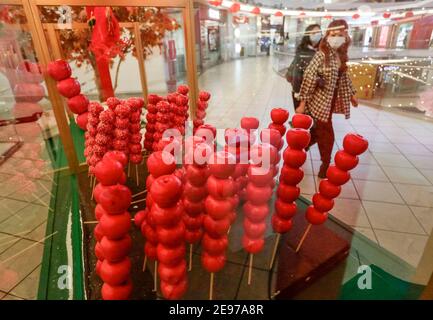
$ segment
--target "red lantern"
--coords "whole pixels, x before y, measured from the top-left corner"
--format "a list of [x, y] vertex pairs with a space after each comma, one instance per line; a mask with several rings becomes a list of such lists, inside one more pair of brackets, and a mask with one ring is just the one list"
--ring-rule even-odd
[[220, 6], [222, 4], [222, 0], [212, 0], [214, 1], [209, 1], [209, 4], [215, 6]]
[[239, 11], [240, 11], [240, 5], [239, 3], [236, 3], [232, 4], [232, 5], [229, 10], [230, 10], [231, 13], [235, 13]]
[[282, 17], [283, 15], [284, 14], [280, 11], [277, 11], [275, 14], [276, 17]]
[[299, 15], [299, 17], [303, 18], [304, 16], [305, 18], [306, 14], [305, 12], [301, 12]]
[[354, 19], [355, 19], [355, 20], [360, 18], [360, 15], [359, 14], [355, 14], [351, 17]]
[[259, 7], [254, 7], [251, 12], [252, 13], [257, 15], [261, 13], [259, 12], [261, 12]]
[[414, 13], [411, 11], [409, 11], [405, 13], [405, 18], [410, 18], [414, 16]]
[[387, 12], [386, 12], [384, 13], [383, 14], [383, 18], [387, 19], [391, 17], [391, 13]]
[[331, 20], [333, 18], [332, 15], [325, 15], [324, 18], [328, 20]]
[[371, 22], [372, 27], [373, 26], [377, 26], [379, 22], [378, 20], [374, 20], [372, 21]]

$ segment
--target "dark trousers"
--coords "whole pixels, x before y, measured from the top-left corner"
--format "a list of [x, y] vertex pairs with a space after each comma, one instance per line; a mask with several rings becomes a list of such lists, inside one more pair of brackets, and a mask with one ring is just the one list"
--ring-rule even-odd
[[319, 178], [326, 178], [326, 172], [330, 164], [333, 147], [335, 139], [333, 127], [332, 120], [327, 121], [329, 122], [318, 121], [316, 120], [314, 125], [310, 132], [311, 136], [311, 140], [309, 146], [310, 147], [316, 143], [318, 144], [318, 146], [322, 163], [318, 175]]

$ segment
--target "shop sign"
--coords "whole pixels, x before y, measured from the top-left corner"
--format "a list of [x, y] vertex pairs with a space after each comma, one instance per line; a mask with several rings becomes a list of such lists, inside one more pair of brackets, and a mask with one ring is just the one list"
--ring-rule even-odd
[[208, 16], [210, 19], [219, 20], [220, 20], [220, 11], [218, 10], [214, 10], [216, 9], [209, 8], [208, 12]]

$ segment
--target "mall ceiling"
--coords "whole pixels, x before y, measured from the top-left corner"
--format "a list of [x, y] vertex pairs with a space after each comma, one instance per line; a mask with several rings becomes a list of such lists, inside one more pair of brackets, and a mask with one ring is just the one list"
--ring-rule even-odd
[[238, 2], [241, 2], [262, 7], [266, 7], [284, 9], [306, 9], [315, 10], [313, 9], [321, 10], [325, 9], [330, 10], [340, 10], [357, 9], [361, 7], [372, 10], [376, 9], [379, 10], [383, 10], [391, 8], [394, 10], [413, 9], [420, 8], [433, 8], [433, 0], [354, 0], [241, 0]]

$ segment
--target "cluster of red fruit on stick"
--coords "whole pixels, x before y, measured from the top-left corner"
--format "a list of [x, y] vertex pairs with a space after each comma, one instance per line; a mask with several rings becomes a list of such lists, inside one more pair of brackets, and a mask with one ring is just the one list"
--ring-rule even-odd
[[204, 120], [206, 116], [206, 110], [208, 106], [208, 102], [211, 96], [210, 92], [202, 91], [200, 92], [199, 93], [199, 99], [197, 103], [196, 117], [193, 121], [193, 133], [195, 133], [198, 128], [204, 124]]
[[[185, 166], [185, 180], [183, 196], [183, 203], [185, 210], [185, 215], [183, 219], [186, 229], [185, 240], [190, 244], [189, 261], [189, 270], [192, 270], [192, 245], [200, 241], [202, 237], [202, 229], [204, 213], [204, 202], [207, 195], [206, 184], [209, 172], [207, 162], [206, 155], [210, 155], [212, 151], [211, 147], [207, 144], [203, 138], [192, 136], [187, 139], [186, 144], [185, 157], [192, 161], [192, 163]], [[200, 157], [196, 157], [198, 153], [200, 153]]]
[[235, 184], [231, 177], [235, 169], [235, 159], [232, 154], [222, 151], [218, 151], [210, 158], [209, 169], [210, 175], [206, 183], [206, 187], [208, 195], [205, 201], [205, 206], [206, 214], [203, 221], [204, 233], [202, 241], [202, 249], [201, 262], [204, 269], [211, 273], [210, 290], [209, 298], [213, 299], [213, 287], [214, 273], [218, 272], [224, 267], [226, 260], [226, 251], [228, 244], [228, 233], [234, 214], [233, 209], [233, 197], [235, 193]]
[[131, 269], [131, 261], [128, 256], [132, 246], [132, 240], [128, 233], [131, 225], [131, 216], [127, 210], [131, 203], [131, 191], [124, 185], [125, 181], [124, 168], [127, 163], [127, 158], [124, 153], [114, 151], [110, 151], [105, 154], [102, 160], [96, 166], [94, 171], [96, 179], [100, 182], [96, 185], [94, 192], [94, 196], [97, 203], [95, 210], [95, 215], [98, 222], [94, 230], [94, 234], [97, 241], [95, 249], [95, 253], [98, 259], [96, 266], [96, 272], [104, 282], [102, 288], [101, 293], [103, 300], [125, 300], [129, 298], [132, 291], [132, 283], [130, 275]]
[[[139, 211], [135, 217], [135, 223], [141, 230], [143, 236], [146, 241], [144, 248], [145, 258], [143, 265], [143, 271], [148, 259], [155, 262], [154, 285], [154, 289], [156, 292], [156, 285], [157, 277], [156, 279], [157, 259], [157, 251], [158, 239], [156, 231], [156, 223], [153, 217], [150, 213], [154, 204], [153, 198], [152, 194], [148, 192], [146, 199], [146, 207], [144, 211]], [[147, 158], [147, 167], [150, 174], [148, 176], [146, 182], [146, 189], [150, 192], [153, 182], [160, 177], [166, 175], [170, 175], [174, 173], [176, 169], [176, 164], [173, 155], [164, 151], [155, 151]]]
[[156, 232], [158, 244], [157, 247], [158, 272], [160, 279], [161, 292], [166, 299], [179, 299], [187, 291], [187, 267], [185, 257], [186, 250], [185, 245], [185, 226], [183, 220], [184, 214], [184, 210], [181, 199], [182, 193], [182, 181], [173, 174], [160, 176], [154, 180], [151, 186], [150, 193], [153, 199], [153, 204], [149, 215], [156, 225]]
[[84, 155], [89, 166], [89, 173], [92, 174], [96, 165], [102, 158], [106, 150], [104, 145], [100, 146], [96, 141], [97, 134], [99, 138], [103, 137], [108, 136], [108, 140], [111, 141], [112, 123], [106, 124], [100, 124], [99, 116], [105, 110], [99, 103], [95, 102], [91, 102], [89, 105], [88, 119], [87, 126], [87, 131], [85, 134], [85, 146]]
[[59, 59], [49, 63], [47, 67], [47, 72], [53, 79], [57, 81], [57, 89], [62, 96], [68, 99], [67, 104], [69, 109], [72, 113], [77, 114], [76, 122], [79, 128], [86, 130], [88, 119], [88, 109], [89, 101], [87, 97], [80, 93], [81, 89], [80, 83], [76, 79], [71, 77], [72, 73], [69, 64], [65, 60]]
[[334, 165], [329, 166], [326, 176], [328, 177], [319, 183], [319, 192], [314, 195], [312, 199], [313, 205], [309, 206], [306, 212], [306, 217], [310, 224], [315, 225], [322, 224], [326, 221], [329, 211], [334, 207], [334, 203], [333, 199], [339, 195], [341, 191], [341, 186], [348, 182], [350, 179], [350, 175], [349, 171], [355, 168], [359, 162], [358, 156], [366, 151], [368, 147], [368, 141], [361, 136], [353, 133], [345, 136], [343, 140], [343, 150], [339, 150], [335, 155], [334, 160]]
[[185, 123], [188, 118], [188, 96], [189, 88], [184, 85], [180, 85], [177, 90], [177, 92], [171, 93], [165, 98], [151, 93], [148, 98], [146, 121], [147, 121], [144, 143], [144, 147], [148, 152], [164, 150], [165, 142], [160, 143], [163, 138], [164, 132], [168, 129], [177, 129], [181, 135], [185, 135]]
[[[264, 248], [264, 236], [266, 229], [266, 219], [269, 214], [269, 202], [273, 193], [274, 162], [277, 157], [277, 149], [270, 144], [262, 143], [252, 147], [250, 163], [248, 170], [248, 183], [246, 189], [246, 196], [247, 202], [243, 205], [244, 217], [244, 234], [242, 239], [242, 243], [245, 250], [250, 253], [249, 269], [248, 276], [248, 284], [251, 284], [251, 279], [253, 259], [253, 255], [258, 253]], [[269, 158], [267, 159], [268, 163], [265, 163], [264, 156]]]
[[[142, 148], [141, 142], [142, 138], [142, 134], [140, 133], [141, 127], [141, 118], [142, 110], [144, 106], [144, 100], [140, 98], [130, 98], [126, 101], [130, 104], [131, 112], [129, 118], [130, 125], [129, 126], [130, 135], [129, 138], [129, 145], [128, 149], [129, 153], [129, 158], [132, 164], [138, 165], [143, 161]], [[136, 169], [136, 174], [138, 175], [138, 171]], [[138, 176], [137, 177], [137, 186], [138, 184]]]

